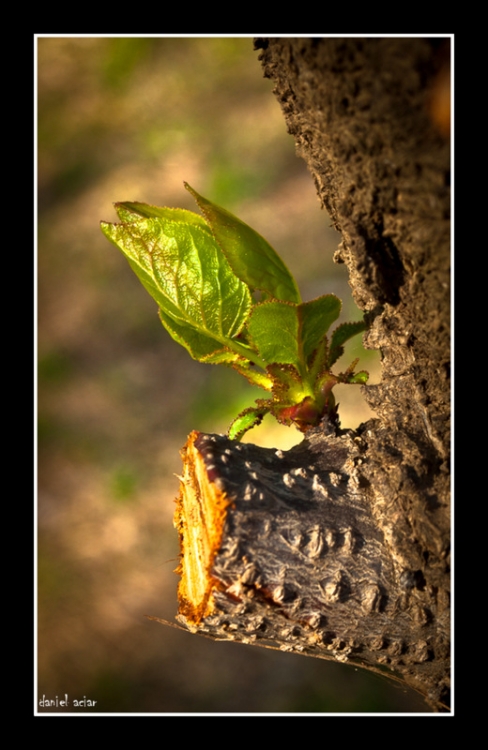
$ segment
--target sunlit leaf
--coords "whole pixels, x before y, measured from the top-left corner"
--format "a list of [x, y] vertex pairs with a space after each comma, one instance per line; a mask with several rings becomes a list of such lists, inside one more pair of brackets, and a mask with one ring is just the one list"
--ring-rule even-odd
[[232, 361], [239, 356], [227, 349], [223, 349], [222, 345], [212, 337], [200, 332], [193, 327], [186, 324], [181, 325], [168, 315], [160, 308], [159, 313], [161, 321], [166, 329], [175, 341], [186, 348], [192, 357], [197, 360], [212, 363], [216, 363]]
[[303, 363], [300, 348], [298, 305], [279, 301], [269, 301], [254, 306], [247, 325], [247, 329], [254, 345], [263, 360], [269, 363], [293, 364], [299, 366]]
[[119, 218], [123, 223], [136, 222], [143, 218], [154, 218], [163, 220], [163, 222], [173, 222], [185, 225], [195, 225], [212, 236], [211, 229], [203, 217], [195, 213], [185, 209], [164, 207], [158, 207], [143, 203], [137, 202], [120, 202], [115, 204], [115, 209]]
[[299, 306], [299, 312], [301, 324], [301, 336], [303, 344], [303, 354], [306, 362], [318, 346], [322, 339], [327, 333], [331, 325], [339, 317], [341, 309], [341, 302], [334, 294], [328, 294], [320, 297], [314, 300], [304, 303]]
[[366, 371], [360, 371], [352, 375], [351, 375], [348, 381], [351, 384], [366, 384], [369, 378], [369, 373]]
[[199, 194], [185, 182], [185, 186], [194, 197], [212, 229], [216, 239], [229, 262], [235, 274], [251, 288], [263, 291], [275, 299], [299, 303], [301, 299], [295, 280], [282, 260], [268, 242], [253, 229], [228, 211], [214, 204]]
[[235, 440], [240, 440], [247, 431], [260, 424], [264, 416], [270, 409], [266, 407], [250, 407], [242, 412], [231, 424], [228, 431], [229, 438]]
[[333, 295], [326, 295], [317, 299], [299, 305], [278, 301], [268, 301], [254, 306], [247, 328], [253, 343], [263, 359], [270, 363], [293, 364], [301, 368], [305, 367], [307, 362], [332, 324], [340, 314], [341, 301]]
[[[251, 309], [251, 294], [246, 284], [236, 277], [206, 226], [201, 225], [202, 219], [198, 217], [187, 222], [170, 220], [166, 217], [141, 218], [137, 220], [115, 225], [102, 222], [102, 231], [124, 254], [141, 282], [158, 304], [165, 316], [179, 326], [188, 326], [201, 336], [214, 339], [217, 344], [213, 350], [221, 348], [241, 331]], [[194, 337], [187, 348], [200, 352], [208, 348]], [[120, 211], [133, 211], [134, 205], [141, 211], [140, 204], [118, 204]], [[185, 340], [180, 327], [176, 333]]]
[[327, 364], [329, 368], [340, 358], [344, 351], [343, 344], [354, 336], [363, 331], [368, 327], [364, 321], [356, 321], [358, 322], [345, 323], [337, 327], [334, 331], [332, 335]]

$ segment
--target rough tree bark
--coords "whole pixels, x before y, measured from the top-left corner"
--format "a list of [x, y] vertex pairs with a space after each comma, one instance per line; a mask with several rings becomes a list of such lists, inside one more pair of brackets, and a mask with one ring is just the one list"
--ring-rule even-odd
[[449, 39], [258, 39], [265, 76], [273, 79], [289, 130], [312, 173], [321, 200], [343, 238], [335, 260], [347, 264], [355, 300], [370, 322], [364, 345], [382, 351], [382, 384], [362, 388], [377, 417], [355, 431], [336, 432], [326, 423], [306, 434], [303, 443], [286, 453], [237, 444], [224, 437], [192, 434], [184, 451], [184, 473], [177, 519], [182, 548], [179, 620], [188, 627], [218, 638], [265, 642], [281, 648], [385, 670], [421, 692], [436, 711], [449, 705], [450, 576], [449, 373], [449, 295], [450, 226], [448, 102]]

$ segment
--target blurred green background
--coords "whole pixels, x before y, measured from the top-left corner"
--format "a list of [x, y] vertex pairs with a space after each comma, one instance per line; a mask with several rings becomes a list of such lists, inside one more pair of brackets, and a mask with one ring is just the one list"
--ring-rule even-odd
[[[216, 643], [147, 621], [144, 613], [172, 620], [177, 608], [177, 538], [171, 522], [181, 466], [179, 451], [191, 429], [223, 433], [233, 417], [259, 395], [234, 371], [198, 364], [168, 336], [158, 320], [156, 307], [116, 249], [101, 235], [99, 220], [114, 221], [113, 201], [127, 200], [197, 209], [183, 186], [183, 180], [257, 229], [278, 250], [297, 279], [305, 300], [332, 291], [344, 300], [346, 320], [360, 317], [350, 296], [345, 269], [331, 260], [340, 239], [319, 205], [311, 177], [296, 153], [269, 81], [265, 80], [251, 38], [38, 38], [38, 336], [39, 371], [38, 534], [38, 698], [62, 699], [67, 693], [71, 709], [110, 712], [329, 712], [426, 710], [420, 698], [390, 682], [346, 666], [235, 644]], [[270, 417], [246, 439], [264, 445], [287, 449], [303, 437], [295, 429], [278, 426]], [[340, 394], [342, 426], [353, 427], [371, 416], [358, 388], [343, 386]], [[363, 351], [358, 337], [345, 362], [357, 356], [378, 382], [378, 354]], [[73, 709], [73, 699], [97, 700], [94, 709]]]

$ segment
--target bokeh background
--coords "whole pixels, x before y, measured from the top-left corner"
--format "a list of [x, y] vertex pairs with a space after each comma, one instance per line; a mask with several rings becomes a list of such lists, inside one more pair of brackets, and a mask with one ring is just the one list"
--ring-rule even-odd
[[[181, 465], [179, 451], [191, 429], [224, 433], [233, 417], [263, 393], [253, 389], [234, 371], [197, 363], [169, 337], [158, 320], [156, 307], [130, 270], [123, 256], [101, 235], [99, 220], [115, 221], [114, 201], [131, 200], [198, 210], [181, 184], [186, 180], [201, 193], [236, 214], [264, 235], [283, 257], [298, 281], [305, 300], [332, 291], [344, 301], [344, 320], [361, 317], [351, 298], [345, 269], [332, 263], [332, 255], [340, 239], [319, 205], [311, 177], [296, 153], [269, 81], [265, 80], [251, 38], [38, 38], [38, 482], [38, 699], [69, 699], [69, 710], [115, 713], [216, 713], [425, 711], [421, 698], [385, 679], [342, 665], [258, 648], [212, 641], [145, 620], [145, 613], [173, 621], [177, 608], [177, 536], [171, 524]], [[268, 418], [245, 439], [284, 450], [302, 439], [301, 434]], [[358, 388], [343, 386], [340, 395], [342, 426], [353, 427], [372, 416]], [[348, 351], [346, 365], [357, 355], [376, 383], [379, 377], [379, 354], [362, 350], [359, 339]], [[74, 699], [96, 702], [95, 706], [74, 708]]]

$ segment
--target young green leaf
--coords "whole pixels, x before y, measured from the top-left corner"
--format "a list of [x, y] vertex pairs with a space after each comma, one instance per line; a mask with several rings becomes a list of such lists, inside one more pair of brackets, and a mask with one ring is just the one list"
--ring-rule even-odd
[[340, 357], [344, 352], [344, 343], [354, 336], [366, 330], [367, 326], [364, 320], [350, 323], [345, 323], [339, 326], [334, 330], [331, 341], [327, 363], [329, 369]]
[[306, 369], [308, 360], [340, 313], [341, 301], [331, 294], [299, 305], [278, 301], [268, 301], [254, 306], [247, 327], [251, 339], [261, 358], [270, 363], [293, 364], [302, 372]]
[[[161, 308], [164, 323], [173, 337], [185, 346], [193, 356], [200, 358], [231, 344], [246, 353], [246, 348], [231, 341], [242, 329], [251, 309], [251, 294], [246, 284], [236, 277], [207, 227], [200, 224], [205, 221], [193, 214], [190, 221], [175, 221], [167, 217], [138, 218], [138, 220], [115, 225], [102, 223], [102, 231], [126, 256], [132, 268], [142, 283]], [[119, 204], [118, 207], [125, 217], [125, 211], [133, 211], [134, 204]]]
[[359, 371], [349, 377], [348, 384], [366, 384], [369, 378], [369, 373], [366, 371]]
[[151, 218], [160, 219], [164, 222], [173, 222], [178, 224], [191, 225], [195, 225], [212, 236], [211, 229], [203, 217], [190, 211], [185, 209], [162, 207], [158, 207], [138, 202], [120, 202], [115, 204], [115, 209], [119, 218], [122, 223], [138, 222], [142, 218]]
[[185, 324], [181, 325], [168, 315], [160, 308], [159, 315], [161, 322], [173, 339], [188, 350], [193, 359], [203, 362], [226, 363], [231, 362], [235, 359], [239, 359], [239, 355], [224, 347], [212, 337], [205, 334], [193, 327]]
[[186, 183], [184, 183], [187, 190], [192, 194], [212, 229], [213, 233], [235, 274], [251, 288], [261, 290], [273, 298], [297, 303], [301, 302], [300, 293], [293, 277], [284, 263], [267, 241], [253, 229], [229, 212], [201, 196]]
[[306, 363], [320, 343], [323, 338], [327, 333], [330, 327], [340, 315], [341, 309], [341, 302], [334, 294], [328, 294], [300, 305], [299, 310], [301, 318], [301, 335], [303, 343], [303, 352]]
[[299, 367], [302, 360], [300, 349], [298, 306], [290, 303], [274, 300], [254, 305], [251, 315], [247, 324], [247, 328], [252, 342], [262, 359], [269, 363], [293, 364]]
[[240, 440], [247, 431], [260, 424], [263, 418], [270, 409], [262, 405], [261, 407], [250, 407], [244, 410], [231, 424], [228, 431], [229, 438], [235, 440]]

